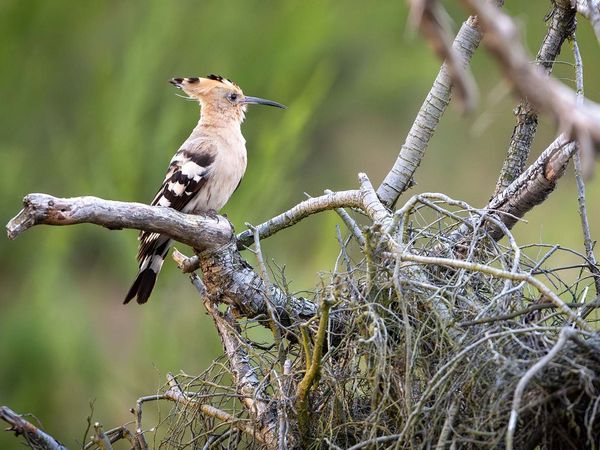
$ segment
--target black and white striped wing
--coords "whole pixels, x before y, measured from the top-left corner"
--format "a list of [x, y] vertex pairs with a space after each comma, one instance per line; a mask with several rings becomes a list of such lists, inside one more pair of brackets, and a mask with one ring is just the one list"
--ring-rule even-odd
[[[181, 211], [195, 198], [206, 183], [211, 171], [211, 166], [214, 161], [215, 153], [214, 147], [202, 141], [189, 150], [181, 149], [172, 159], [164, 181], [150, 205], [169, 207]], [[126, 297], [124, 303], [128, 303], [132, 299], [137, 296], [137, 302], [141, 304], [147, 301], [152, 291], [159, 272], [171, 246], [171, 240], [166, 236], [145, 231], [140, 233], [140, 244], [137, 258], [140, 264], [138, 276], [133, 284]]]

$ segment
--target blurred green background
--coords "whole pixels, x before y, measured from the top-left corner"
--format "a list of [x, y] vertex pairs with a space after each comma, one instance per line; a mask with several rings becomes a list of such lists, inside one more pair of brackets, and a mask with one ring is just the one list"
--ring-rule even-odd
[[[356, 172], [365, 171], [377, 185], [390, 167], [440, 65], [423, 40], [406, 26], [407, 11], [403, 2], [263, 1], [134, 1], [76, 2], [65, 0], [0, 0], [0, 221], [5, 223], [20, 209], [22, 196], [32, 191], [62, 196], [93, 195], [112, 199], [147, 202], [153, 197], [171, 156], [197, 121], [198, 105], [181, 99], [166, 81], [173, 76], [200, 76], [213, 72], [234, 79], [247, 93], [287, 103], [287, 112], [254, 106], [249, 112], [244, 127], [249, 153], [249, 166], [244, 182], [224, 211], [240, 230], [245, 222], [259, 223], [303, 199], [305, 193], [318, 196], [323, 190], [356, 188]], [[33, 412], [48, 430], [74, 448], [81, 439], [91, 399], [95, 399], [95, 418], [109, 427], [125, 423], [138, 396], [155, 392], [167, 371], [200, 373], [220, 351], [218, 338], [187, 279], [167, 261], [150, 303], [143, 307], [120, 304], [136, 273], [136, 231], [109, 231], [90, 225], [66, 228], [35, 228], [13, 242], [0, 238], [0, 402], [19, 412]], [[439, 191], [483, 207], [493, 190], [512, 129], [514, 100], [485, 51], [478, 51], [472, 67], [479, 86], [480, 100], [476, 113], [462, 118], [452, 105], [443, 120], [416, 177], [418, 185], [413, 191]], [[285, 266], [292, 290], [309, 289], [318, 279], [318, 271], [330, 269], [337, 251], [334, 213], [315, 216], [263, 243], [267, 258]], [[554, 242], [582, 249], [573, 176], [569, 173], [549, 200], [514, 230], [520, 242]], [[544, 33], [549, 1], [508, 2], [506, 8], [521, 23], [530, 52], [535, 55]], [[600, 47], [583, 18], [578, 34], [585, 67], [587, 97], [600, 101]], [[600, 236], [599, 177], [587, 185], [593, 235]], [[565, 45], [555, 75], [573, 87], [572, 55]], [[554, 138], [554, 124], [545, 118], [535, 142], [535, 156]], [[447, 2], [457, 30], [466, 14], [455, 2]], [[17, 448], [17, 441], [6, 433], [0, 435], [0, 448]]]

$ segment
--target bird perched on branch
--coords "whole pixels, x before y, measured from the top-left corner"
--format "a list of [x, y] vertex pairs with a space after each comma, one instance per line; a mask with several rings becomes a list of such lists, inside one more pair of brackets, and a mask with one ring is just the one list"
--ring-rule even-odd
[[[248, 104], [261, 104], [285, 109], [285, 105], [272, 101], [244, 95], [241, 89], [233, 82], [217, 75], [210, 75], [205, 78], [172, 78], [170, 82], [200, 104], [201, 108], [200, 120], [188, 138], [182, 145], [171, 160], [163, 183], [151, 204], [157, 206], [170, 207], [185, 213], [216, 213], [224, 206], [240, 183], [246, 169], [247, 155], [244, 138], [241, 132], [241, 127]], [[157, 233], [141, 232], [139, 237], [140, 243], [138, 254], [139, 272], [124, 301], [125, 305], [135, 297], [140, 305], [148, 300], [172, 242], [168, 237]]]

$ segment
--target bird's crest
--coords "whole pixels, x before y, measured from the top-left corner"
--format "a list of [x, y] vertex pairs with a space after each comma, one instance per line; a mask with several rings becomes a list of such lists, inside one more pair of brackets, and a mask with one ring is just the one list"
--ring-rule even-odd
[[205, 78], [212, 80], [225, 84], [230, 86], [239, 88], [239, 86], [234, 82], [232, 80], [228, 79], [216, 74], [210, 74]]
[[208, 95], [211, 90], [218, 88], [233, 91], [243, 95], [241, 88], [234, 82], [219, 75], [211, 74], [204, 78], [202, 77], [194, 77], [174, 78], [170, 80], [171, 83], [188, 94], [193, 97]]

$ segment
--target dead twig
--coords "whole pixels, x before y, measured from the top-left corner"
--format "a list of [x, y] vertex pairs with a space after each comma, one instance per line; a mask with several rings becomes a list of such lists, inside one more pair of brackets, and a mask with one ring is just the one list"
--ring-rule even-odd
[[[584, 246], [591, 273], [594, 274], [594, 284], [597, 296], [600, 293], [600, 270], [598, 267], [594, 253], [594, 246], [591, 234], [588, 217], [585, 196], [584, 167], [582, 164], [582, 158], [579, 151], [574, 154], [574, 165], [575, 175], [578, 192], [578, 204], [583, 236]], [[575, 63], [577, 92], [578, 98], [582, 102], [584, 94], [583, 73], [583, 65], [576, 38], [573, 35], [573, 51]], [[589, 166], [589, 162], [585, 166]]]
[[396, 249], [398, 257], [403, 261], [409, 261], [421, 264], [444, 266], [475, 271], [485, 273], [503, 279], [510, 279], [516, 281], [525, 281], [529, 284], [534, 287], [550, 301], [565, 315], [581, 329], [589, 332], [593, 332], [593, 327], [583, 320], [573, 311], [553, 292], [539, 280], [527, 273], [520, 273], [508, 272], [491, 266], [455, 259], [423, 256], [412, 254], [405, 252], [400, 249]]
[[94, 426], [94, 435], [91, 440], [96, 444], [99, 450], [112, 450], [113, 448], [109, 439], [107, 435], [103, 432], [102, 426], [99, 422], [95, 422], [93, 428]]

